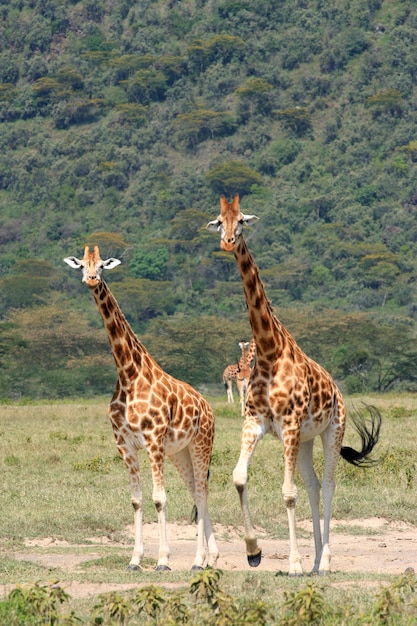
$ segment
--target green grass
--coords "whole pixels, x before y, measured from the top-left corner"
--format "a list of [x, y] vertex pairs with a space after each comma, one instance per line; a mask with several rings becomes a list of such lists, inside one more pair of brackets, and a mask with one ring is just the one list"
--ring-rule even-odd
[[[127, 474], [116, 450], [104, 400], [83, 402], [0, 406], [0, 469], [2, 480], [0, 531], [0, 584], [6, 585], [6, 592], [17, 584], [33, 585], [41, 580], [70, 581], [82, 578], [83, 582], [138, 584], [138, 573], [126, 571], [132, 547], [126, 528], [133, 523]], [[341, 460], [337, 469], [337, 484], [332, 517], [336, 519], [351, 519], [377, 516], [414, 523], [417, 506], [417, 396], [403, 394], [349, 399], [348, 406], [359, 405], [362, 400], [376, 405], [384, 415], [380, 446], [381, 464], [364, 470], [352, 468]], [[209, 397], [216, 416], [216, 435], [211, 468], [209, 504], [213, 522], [241, 529], [242, 521], [238, 498], [230, 477], [238, 457], [242, 420], [237, 402], [232, 409], [223, 398]], [[288, 538], [287, 518], [281, 495], [283, 471], [282, 445], [271, 437], [266, 437], [258, 446], [253, 458], [249, 475], [249, 495], [253, 521], [264, 535], [274, 538]], [[222, 578], [222, 589], [233, 597], [283, 604], [286, 594], [304, 591], [309, 579], [296, 580], [266, 572], [225, 572]], [[395, 584], [395, 576], [337, 573], [319, 583], [327, 601], [335, 605], [344, 597], [348, 606], [354, 606], [357, 615], [366, 613], [380, 591], [378, 583]], [[24, 540], [47, 538], [64, 542], [48, 548], [48, 553], [66, 555], [95, 553], [93, 557], [72, 571], [15, 559], [16, 554], [25, 549]], [[167, 521], [189, 522], [192, 503], [182, 482], [168, 461], [166, 465]], [[144, 522], [156, 522], [149, 465], [143, 452], [140, 457], [144, 497]], [[305, 490], [298, 477], [299, 494], [297, 519], [310, 519], [310, 510]], [[161, 584], [161, 577], [152, 572], [153, 560], [148, 558], [145, 564], [149, 571], [140, 572], [140, 583]], [[94, 604], [93, 600], [70, 600], [72, 608], [86, 619]], [[190, 571], [172, 571], [169, 580], [187, 589], [190, 579]], [[91, 537], [111, 538], [118, 546], [92, 545]], [[345, 441], [350, 445], [359, 445], [352, 428], [348, 428]], [[318, 471], [323, 464], [319, 442], [315, 450]], [[42, 547], [35, 547], [30, 551], [42, 553]], [[223, 537], [218, 537], [219, 543], [227, 538], [227, 529]], [[360, 534], [361, 528], [349, 530]]]

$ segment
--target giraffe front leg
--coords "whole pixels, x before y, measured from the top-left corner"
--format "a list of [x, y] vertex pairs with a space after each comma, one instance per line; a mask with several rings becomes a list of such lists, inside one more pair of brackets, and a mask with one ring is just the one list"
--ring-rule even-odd
[[166, 523], [166, 496], [164, 488], [153, 492], [153, 499], [156, 509], [158, 517], [159, 541], [159, 545], [158, 560], [156, 568], [157, 571], [170, 571], [169, 562], [170, 551], [168, 545]]
[[159, 541], [159, 546], [158, 559], [156, 569], [158, 571], [170, 571], [169, 562], [170, 551], [168, 546], [166, 522], [166, 494], [163, 481], [164, 467], [163, 468], [164, 458], [164, 450], [160, 449], [159, 451], [149, 455], [151, 466], [153, 485], [152, 497], [157, 513], [158, 519]]
[[143, 547], [142, 524], [142, 498], [136, 496], [132, 498], [132, 504], [134, 512], [134, 549], [128, 568], [130, 570], [137, 570], [141, 569], [140, 564], [144, 551]]
[[143, 514], [142, 493], [141, 489], [139, 467], [136, 460], [135, 463], [128, 466], [130, 480], [131, 498], [134, 514], [134, 547], [132, 556], [127, 569], [134, 570], [142, 569], [140, 565], [144, 552], [142, 528], [143, 520]]
[[140, 564], [144, 553], [142, 529], [143, 508], [142, 503], [143, 501], [140, 478], [140, 472], [137, 457], [137, 451], [128, 447], [124, 441], [120, 433], [115, 434], [116, 444], [128, 470], [130, 486], [131, 498], [134, 514], [134, 547], [132, 556], [127, 569], [133, 570], [137, 570], [141, 569]]
[[296, 536], [295, 510], [296, 496], [296, 490], [289, 497], [287, 491], [284, 492], [284, 488], [283, 487], [284, 501], [286, 505], [289, 526], [290, 546], [289, 569], [289, 576], [302, 576], [303, 572], [301, 562], [301, 558], [298, 550], [298, 546]]
[[254, 429], [245, 422], [243, 427], [240, 457], [236, 466], [233, 472], [233, 481], [238, 493], [244, 520], [246, 550], [248, 562], [251, 567], [256, 567], [260, 564], [262, 557], [262, 552], [258, 545], [256, 536], [253, 527], [250, 515], [247, 492], [247, 472], [251, 457], [259, 440], [264, 435], [260, 428], [257, 429], [257, 433], [254, 433]]

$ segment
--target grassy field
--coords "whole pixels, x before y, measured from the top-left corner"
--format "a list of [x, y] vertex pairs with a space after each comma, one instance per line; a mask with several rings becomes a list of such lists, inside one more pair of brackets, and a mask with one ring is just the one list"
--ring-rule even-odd
[[[132, 546], [126, 543], [126, 529], [133, 521], [126, 470], [118, 455], [107, 415], [107, 399], [48, 404], [0, 405], [1, 516], [0, 521], [0, 583], [5, 594], [16, 584], [43, 584], [47, 581], [78, 580], [81, 573], [48, 568], [32, 562], [17, 560], [14, 556], [24, 548], [27, 541], [46, 537], [68, 542], [68, 548], [88, 545], [89, 538], [101, 536], [112, 539], [112, 547], [101, 546], [97, 560], [84, 568], [83, 579], [117, 584], [139, 582], [161, 585], [161, 576], [151, 572], [132, 573], [126, 570]], [[379, 452], [382, 462], [365, 470], [356, 469], [341, 461], [337, 470], [337, 487], [333, 505], [333, 519], [352, 519], [376, 516], [417, 524], [417, 396], [403, 394], [348, 399], [347, 405], [360, 407], [362, 401], [377, 405], [384, 417]], [[308, 591], [339, 612], [338, 624], [410, 623], [417, 611], [415, 600], [410, 600], [416, 577], [399, 582], [395, 577], [360, 573], [337, 573], [324, 579], [275, 577], [273, 573], [253, 571], [224, 572], [220, 581], [221, 592], [239, 602], [250, 602], [260, 610], [264, 603], [275, 616], [264, 623], [281, 623], [282, 605], [307, 602]], [[241, 530], [242, 522], [238, 500], [231, 478], [233, 468], [238, 458], [241, 423], [238, 404], [229, 406], [223, 397], [208, 397], [216, 415], [216, 435], [211, 469], [209, 502], [212, 522]], [[281, 443], [267, 436], [258, 446], [250, 468], [249, 493], [253, 520], [269, 538], [282, 539], [288, 536], [286, 512], [281, 497], [283, 466]], [[191, 501], [173, 466], [166, 462], [167, 521], [189, 522]], [[144, 490], [144, 523], [156, 521], [149, 467], [146, 457], [141, 454], [141, 467]], [[84, 624], [89, 622], [96, 599], [68, 599], [71, 608]], [[375, 608], [381, 598], [381, 584], [390, 586], [390, 621], [370, 621], [381, 617]], [[305, 491], [300, 480], [297, 509], [297, 520], [310, 519], [310, 511]], [[169, 573], [169, 581], [188, 590], [191, 574], [185, 570]], [[348, 428], [344, 443], [359, 447], [354, 431]], [[319, 442], [315, 450], [318, 473], [323, 462]], [[154, 616], [150, 623], [179, 623], [179, 619], [160, 621]], [[131, 619], [127, 623], [147, 623], [143, 612], [143, 618]], [[328, 621], [315, 622], [311, 620], [285, 623], [333, 623]], [[213, 581], [205, 580], [205, 591]], [[263, 623], [259, 614], [254, 623]], [[213, 619], [216, 613], [209, 605]]]

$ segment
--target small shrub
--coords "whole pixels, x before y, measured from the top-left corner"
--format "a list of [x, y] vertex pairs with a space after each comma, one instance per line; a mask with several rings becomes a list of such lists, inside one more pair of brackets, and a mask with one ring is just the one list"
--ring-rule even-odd
[[301, 626], [309, 624], [317, 624], [321, 622], [327, 611], [327, 606], [323, 594], [314, 584], [310, 583], [298, 592], [285, 593], [286, 599], [284, 606], [288, 611], [286, 615], [282, 617], [279, 623], [283, 626]]
[[72, 611], [68, 616], [63, 616], [59, 610], [59, 606], [67, 601], [71, 597], [58, 584], [56, 581], [48, 585], [44, 585], [37, 583], [30, 587], [24, 587], [18, 586], [10, 592], [6, 599], [0, 602], [0, 624], [25, 624], [25, 626], [41, 624], [54, 625], [59, 623], [69, 625], [76, 624], [79, 620]]

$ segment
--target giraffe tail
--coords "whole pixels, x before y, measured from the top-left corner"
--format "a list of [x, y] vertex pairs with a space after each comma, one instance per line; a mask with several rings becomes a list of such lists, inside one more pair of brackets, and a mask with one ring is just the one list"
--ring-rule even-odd
[[380, 434], [382, 419], [380, 411], [374, 406], [364, 404], [370, 415], [370, 423], [368, 426], [365, 419], [358, 411], [351, 417], [355, 429], [359, 435], [362, 443], [362, 449], [358, 451], [348, 446], [342, 446], [340, 453], [343, 459], [352, 465], [364, 467], [376, 464], [382, 460], [371, 458], [369, 456], [378, 442]]

